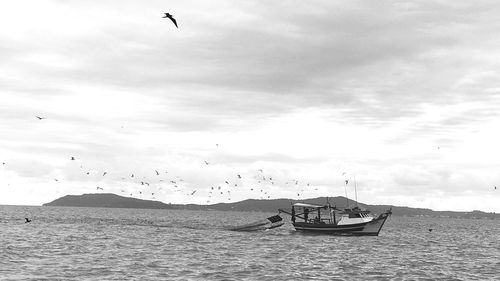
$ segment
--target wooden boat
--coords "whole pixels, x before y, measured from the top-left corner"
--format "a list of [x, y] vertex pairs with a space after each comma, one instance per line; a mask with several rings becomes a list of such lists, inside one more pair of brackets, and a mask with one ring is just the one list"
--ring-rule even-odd
[[[378, 236], [379, 233], [386, 220], [392, 213], [390, 209], [376, 217], [372, 215], [370, 211], [366, 210], [362, 210], [358, 207], [342, 209], [338, 209], [329, 204], [324, 206], [301, 203], [296, 203], [292, 205], [291, 213], [282, 209], [277, 210], [281, 213], [285, 213], [290, 215], [294, 228], [298, 231], [339, 235], [365, 235]], [[312, 215], [316, 215], [314, 219], [310, 219]]]
[[266, 219], [243, 225], [230, 228], [230, 230], [235, 231], [256, 231], [270, 229], [282, 226], [284, 223], [282, 218], [278, 215], [274, 215], [274, 216], [269, 217]]

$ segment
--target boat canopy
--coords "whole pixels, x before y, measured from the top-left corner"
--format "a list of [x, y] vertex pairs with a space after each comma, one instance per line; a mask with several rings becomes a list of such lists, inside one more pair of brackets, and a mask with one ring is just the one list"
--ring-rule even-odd
[[293, 206], [298, 207], [313, 208], [323, 208], [324, 206], [315, 205], [311, 204], [301, 203], [297, 203], [293, 204]]

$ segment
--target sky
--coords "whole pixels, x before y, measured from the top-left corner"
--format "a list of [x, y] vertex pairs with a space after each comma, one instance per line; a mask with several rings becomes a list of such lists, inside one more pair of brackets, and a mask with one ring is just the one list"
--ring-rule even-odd
[[[263, 0], [167, 1], [60, 1], [4, 1], [0, 6], [0, 204], [40, 205], [67, 194], [110, 193], [171, 203], [230, 203], [250, 198], [261, 199], [289, 198], [298, 200], [323, 196], [347, 196], [364, 203], [427, 208], [439, 210], [500, 212], [500, 151], [497, 146], [500, 141], [500, 4], [496, 1], [267, 1]], [[179, 27], [162, 17], [166, 11], [173, 15]]]

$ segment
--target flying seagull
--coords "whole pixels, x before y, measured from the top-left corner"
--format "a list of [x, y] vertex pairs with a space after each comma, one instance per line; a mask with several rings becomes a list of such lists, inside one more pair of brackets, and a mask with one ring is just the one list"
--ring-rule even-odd
[[46, 117], [34, 116], [38, 119], [41, 120], [46, 119]]
[[27, 223], [31, 222], [31, 219], [27, 218], [24, 219], [26, 220], [25, 223]]
[[74, 158], [72, 155], [71, 160], [75, 160], [75, 156]]
[[169, 18], [174, 24], [178, 29], [178, 26], [176, 22], [176, 21], [171, 14], [167, 13], [164, 14], [166, 15], [162, 18]]

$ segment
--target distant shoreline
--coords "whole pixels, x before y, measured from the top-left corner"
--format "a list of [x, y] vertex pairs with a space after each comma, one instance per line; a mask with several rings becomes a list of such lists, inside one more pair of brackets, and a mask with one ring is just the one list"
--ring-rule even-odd
[[[326, 204], [326, 197], [321, 197], [301, 200], [283, 199], [268, 199], [264, 200], [254, 199], [249, 199], [237, 202], [229, 203], [220, 203], [209, 205], [187, 204], [168, 204], [158, 201], [140, 199], [122, 196], [110, 193], [95, 193], [93, 194], [71, 195], [66, 195], [48, 203], [41, 206], [69, 207], [121, 208], [140, 209], [175, 209], [179, 210], [232, 211], [269, 212], [276, 212], [280, 208], [286, 209], [290, 208], [290, 202], [304, 202], [316, 204]], [[375, 213], [381, 213], [392, 207], [393, 214], [397, 216], [408, 217], [430, 217], [453, 218], [470, 218], [477, 219], [481, 218], [496, 219], [500, 218], [500, 213], [491, 213], [480, 211], [465, 212], [451, 211], [434, 211], [430, 209], [417, 208], [383, 205], [371, 205], [358, 202], [358, 205]], [[339, 195], [339, 197], [328, 197], [330, 204], [340, 207], [345, 206], [346, 198]], [[349, 205], [354, 205], [355, 201], [349, 200]]]

